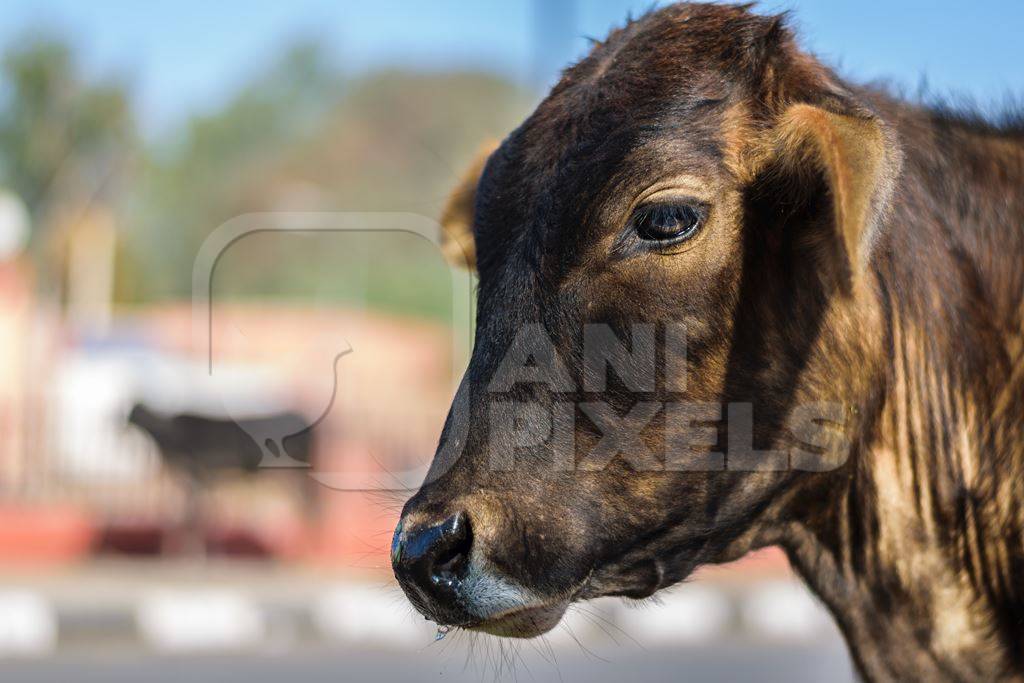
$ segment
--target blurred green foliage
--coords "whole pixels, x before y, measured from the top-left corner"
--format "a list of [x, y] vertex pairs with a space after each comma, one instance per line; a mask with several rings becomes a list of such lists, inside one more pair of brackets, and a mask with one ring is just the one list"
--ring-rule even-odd
[[[168, 141], [150, 155], [133, 195], [130, 250], [145, 277], [121, 289], [123, 299], [180, 297], [191, 293], [192, 261], [205, 236], [227, 220], [253, 212], [292, 212], [409, 211], [435, 218], [459, 170], [484, 138], [505, 135], [528, 108], [531, 96], [489, 75], [387, 72], [348, 77], [331, 67], [318, 46], [304, 43], [285, 55], [271, 70], [257, 76], [219, 111], [194, 118], [178, 140]], [[218, 271], [216, 296], [288, 299], [309, 302], [341, 302], [443, 318], [450, 304], [448, 272], [438, 255], [402, 235], [376, 237], [331, 234], [303, 239], [290, 235], [263, 236], [234, 245]], [[166, 268], [165, 259], [181, 265]]]
[[[294, 212], [401, 211], [436, 217], [461, 168], [484, 139], [504, 136], [527, 113], [535, 95], [487, 73], [386, 71], [350, 75], [330, 61], [318, 43], [298, 42], [214, 109], [193, 115], [183, 126], [156, 139], [144, 140], [136, 135], [130, 88], [124, 83], [87, 81], [78, 73], [73, 50], [59, 40], [38, 38], [11, 47], [4, 56], [0, 85], [0, 181], [25, 198], [37, 220], [37, 231], [45, 229], [44, 209], [72, 194], [103, 202], [116, 211], [119, 238], [116, 295], [119, 304], [191, 297], [192, 262], [205, 238], [228, 219], [254, 212]], [[345, 302], [404, 313], [444, 318], [451, 301], [448, 269], [426, 241], [397, 234], [348, 239], [327, 235], [302, 239], [279, 235], [245, 240], [227, 253], [217, 271], [217, 296], [323, 303]], [[68, 174], [76, 178], [71, 184], [54, 181]]]
[[125, 85], [117, 81], [87, 81], [77, 67], [72, 50], [62, 40], [43, 34], [35, 34], [13, 44], [0, 59], [0, 184], [13, 190], [27, 205], [37, 228], [46, 226], [48, 211], [55, 209], [57, 204], [95, 200], [112, 201], [110, 195], [123, 191], [115, 185], [126, 162], [132, 157], [137, 146], [134, 119]]

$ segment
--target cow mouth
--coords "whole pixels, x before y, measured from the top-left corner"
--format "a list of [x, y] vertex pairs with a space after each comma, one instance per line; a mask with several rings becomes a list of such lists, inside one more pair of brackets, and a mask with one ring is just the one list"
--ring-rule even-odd
[[518, 638], [530, 638], [542, 635], [550, 631], [558, 624], [568, 608], [570, 601], [565, 600], [552, 604], [537, 605], [513, 609], [482, 621], [466, 626], [471, 630], [479, 631], [496, 636]]
[[483, 619], [463, 624], [462, 628], [501, 637], [518, 638], [532, 638], [545, 634], [557, 626], [571, 604], [578, 601], [584, 601], [603, 596], [615, 596], [636, 599], [647, 598], [663, 586], [662, 581], [664, 577], [658, 563], [652, 561], [625, 573], [613, 570], [614, 578], [609, 581], [600, 579], [600, 572], [591, 572], [569, 595], [555, 601], [516, 607]]

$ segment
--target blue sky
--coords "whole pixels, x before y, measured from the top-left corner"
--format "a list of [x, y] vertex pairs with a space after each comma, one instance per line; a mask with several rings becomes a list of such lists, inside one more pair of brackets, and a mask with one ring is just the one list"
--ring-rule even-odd
[[[551, 79], [559, 66], [585, 51], [584, 35], [602, 36], [630, 11], [637, 13], [650, 6], [650, 0], [576, 0], [570, 17], [538, 34], [534, 0], [430, 0], [291, 0], [287, 2], [182, 0], [171, 3], [143, 3], [127, 0], [5, 0], [0, 7], [0, 49], [27, 30], [43, 28], [68, 36], [78, 48], [89, 72], [118, 75], [133, 83], [145, 130], [160, 131], [175, 125], [192, 112], [214, 108], [261, 66], [272, 61], [285, 45], [301, 37], [317, 37], [330, 47], [333, 59], [350, 73], [387, 65], [410, 65], [422, 68], [468, 67], [495, 70], [525, 83]], [[763, 11], [791, 9], [804, 45], [852, 76], [863, 79], [887, 77], [914, 89], [924, 76], [933, 90], [970, 95], [983, 102], [997, 101], [1009, 92], [1024, 96], [1024, 0], [800, 0], [761, 2]]]

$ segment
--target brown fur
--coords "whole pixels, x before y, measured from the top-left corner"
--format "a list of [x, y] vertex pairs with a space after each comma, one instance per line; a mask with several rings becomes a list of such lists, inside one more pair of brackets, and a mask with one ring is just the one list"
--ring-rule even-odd
[[[490, 156], [473, 197], [463, 188], [446, 213], [446, 224], [472, 226], [480, 283], [477, 343], [464, 384], [467, 412], [452, 411], [432, 474], [406, 510], [420, 524], [460, 509], [483, 520], [478, 550], [494, 571], [542, 596], [645, 596], [685, 578], [700, 563], [729, 561], [756, 547], [778, 544], [836, 617], [862, 674], [870, 680], [1024, 680], [1024, 178], [1024, 130], [905, 103], [882, 92], [847, 84], [797, 47], [782, 18], [753, 16], [746, 7], [679, 4], [657, 11], [616, 31], [564, 77], [537, 111]], [[638, 424], [630, 449], [598, 467], [555, 472], [542, 449], [523, 454], [511, 470], [488, 469], [486, 454], [508, 446], [486, 431], [488, 409], [503, 401], [582, 404], [600, 399], [634, 422], [644, 401], [753, 406], [753, 451], [732, 442], [728, 414], [705, 413], [699, 423], [716, 422], [717, 442], [668, 453], [669, 468], [656, 455], [681, 437], [697, 433], [678, 411]], [[609, 323], [626, 340], [634, 323], [687, 324], [686, 389], [662, 375], [654, 391], [637, 396], [613, 381], [600, 396], [523, 382], [498, 395], [486, 389], [521, 326], [540, 323], [550, 336], [570, 378], [582, 371], [581, 329], [593, 322]], [[671, 249], [638, 243], [629, 226], [637, 206], [657, 192], [709, 202], [710, 214], [699, 235]], [[842, 439], [806, 444], [792, 424], [801, 407], [822, 402], [841, 406]], [[573, 443], [578, 460], [601, 442], [601, 428], [577, 408]]]

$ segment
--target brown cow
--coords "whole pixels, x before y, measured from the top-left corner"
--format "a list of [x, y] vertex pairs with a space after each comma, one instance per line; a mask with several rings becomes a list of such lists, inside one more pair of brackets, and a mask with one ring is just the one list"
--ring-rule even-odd
[[426, 483], [407, 504], [392, 547], [393, 567], [407, 595], [423, 614], [440, 623], [522, 638], [552, 629], [571, 602], [609, 594], [642, 598], [686, 578], [699, 564], [732, 561], [754, 548], [777, 544], [836, 617], [862, 674], [870, 680], [988, 680], [1024, 677], [1024, 126], [905, 103], [884, 92], [847, 83], [796, 46], [783, 18], [755, 16], [745, 7], [679, 4], [649, 14], [614, 32], [566, 74], [532, 116], [491, 154], [481, 172], [468, 175], [445, 217], [462, 255], [480, 274], [476, 345]]

